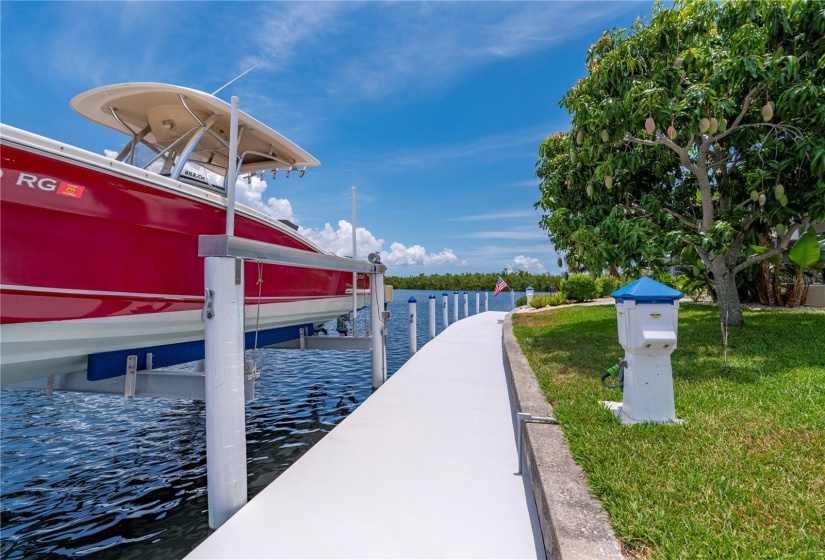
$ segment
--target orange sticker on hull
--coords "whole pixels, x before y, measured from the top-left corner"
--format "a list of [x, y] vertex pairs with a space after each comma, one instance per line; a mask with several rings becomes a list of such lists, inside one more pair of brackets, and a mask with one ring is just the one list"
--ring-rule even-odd
[[75, 185], [64, 182], [61, 182], [56, 192], [59, 194], [75, 198], [81, 198], [82, 195], [85, 188], [84, 186]]

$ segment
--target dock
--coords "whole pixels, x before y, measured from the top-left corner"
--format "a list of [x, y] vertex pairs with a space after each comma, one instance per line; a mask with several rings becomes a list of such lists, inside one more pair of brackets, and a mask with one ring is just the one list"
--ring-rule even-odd
[[519, 475], [515, 412], [503, 358], [502, 327], [506, 312], [484, 312], [455, 322], [417, 352], [399, 371], [317, 444], [189, 554], [187, 559], [255, 558], [546, 558], [529, 475]]

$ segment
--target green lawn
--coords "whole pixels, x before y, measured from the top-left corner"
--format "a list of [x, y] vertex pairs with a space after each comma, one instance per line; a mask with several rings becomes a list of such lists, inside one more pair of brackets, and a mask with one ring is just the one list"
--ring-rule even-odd
[[825, 559], [825, 313], [774, 311], [745, 311], [746, 327], [729, 331], [729, 369], [724, 369], [718, 309], [714, 306], [686, 304], [680, 308], [678, 348], [672, 356], [676, 412], [684, 425], [622, 425], [598, 401], [622, 399], [620, 391], [602, 388], [598, 376], [624, 354], [618, 342], [615, 306], [582, 306], [514, 316], [514, 331], [569, 441], [573, 455], [586, 474], [590, 487], [601, 501], [628, 556], [642, 558], [780, 558]]

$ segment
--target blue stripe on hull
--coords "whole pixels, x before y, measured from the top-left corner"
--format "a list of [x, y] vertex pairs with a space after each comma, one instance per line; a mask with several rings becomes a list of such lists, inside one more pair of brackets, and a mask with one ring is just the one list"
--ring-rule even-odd
[[[91, 382], [125, 375], [128, 355], [138, 355], [138, 371], [145, 370], [147, 366], [146, 360], [148, 352], [153, 355], [152, 362], [152, 368], [161, 368], [188, 362], [205, 359], [205, 345], [204, 340], [190, 342], [90, 354], [87, 363], [87, 379]], [[261, 331], [257, 333], [257, 347], [263, 347], [300, 338], [299, 329], [304, 328], [307, 336], [314, 335], [314, 327], [310, 324], [304, 324]], [[252, 349], [255, 345], [255, 332], [245, 333], [245, 349]]]

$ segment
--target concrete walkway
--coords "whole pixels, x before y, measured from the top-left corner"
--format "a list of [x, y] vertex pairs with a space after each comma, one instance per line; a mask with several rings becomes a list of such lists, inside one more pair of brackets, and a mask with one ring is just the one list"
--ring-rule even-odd
[[502, 328], [505, 312], [487, 312], [458, 321], [428, 343], [378, 390], [315, 446], [198, 547], [186, 558], [545, 558], [545, 552], [528, 477], [516, 475], [518, 459], [513, 411], [503, 359]]

